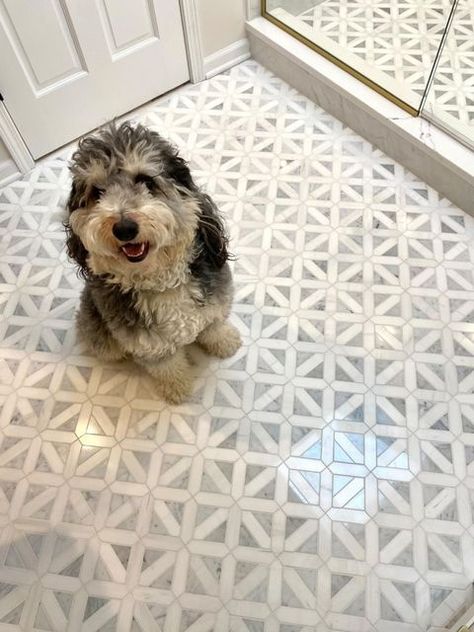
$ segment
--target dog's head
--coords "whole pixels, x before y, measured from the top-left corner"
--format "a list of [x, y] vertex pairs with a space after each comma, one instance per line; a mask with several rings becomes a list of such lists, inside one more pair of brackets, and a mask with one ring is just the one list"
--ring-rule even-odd
[[105, 274], [120, 282], [159, 274], [161, 266], [171, 266], [184, 259], [192, 268], [193, 260], [205, 257], [219, 267], [227, 261], [227, 239], [216, 208], [208, 198], [199, 191], [193, 181], [188, 166], [174, 148], [156, 133], [142, 126], [125, 123], [118, 127], [111, 125], [82, 140], [72, 158], [71, 169], [73, 180], [68, 205], [69, 217], [66, 225], [68, 254], [77, 262], [84, 276]]

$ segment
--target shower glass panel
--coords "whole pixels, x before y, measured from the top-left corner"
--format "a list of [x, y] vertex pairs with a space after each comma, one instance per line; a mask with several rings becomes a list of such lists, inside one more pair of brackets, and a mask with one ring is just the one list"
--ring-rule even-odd
[[[414, 115], [420, 112], [424, 95], [429, 83], [455, 0], [262, 0], [263, 15], [362, 80]], [[468, 3], [474, 0], [463, 0]]]
[[474, 148], [474, 0], [458, 0], [439, 60], [423, 111], [423, 116], [432, 120], [439, 126], [454, 134], [464, 143]]

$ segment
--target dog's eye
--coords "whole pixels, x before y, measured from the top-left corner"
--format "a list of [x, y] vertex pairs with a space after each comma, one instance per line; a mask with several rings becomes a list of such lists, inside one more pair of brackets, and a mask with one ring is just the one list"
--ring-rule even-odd
[[138, 184], [144, 184], [150, 192], [156, 191], [157, 187], [156, 183], [154, 179], [154, 178], [148, 175], [144, 174], [138, 174], [135, 178], [135, 183]]
[[89, 192], [88, 199], [89, 203], [94, 203], [98, 202], [98, 201], [104, 192], [104, 189], [94, 185], [95, 186], [92, 186]]

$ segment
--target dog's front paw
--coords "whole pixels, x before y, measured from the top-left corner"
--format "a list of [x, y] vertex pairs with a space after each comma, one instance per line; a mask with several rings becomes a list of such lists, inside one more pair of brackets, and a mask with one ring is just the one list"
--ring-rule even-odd
[[157, 384], [158, 391], [161, 397], [168, 403], [174, 405], [178, 405], [183, 403], [191, 396], [193, 389], [193, 380], [191, 376], [188, 372], [183, 372], [178, 375], [174, 375], [164, 380], [160, 380]]
[[231, 357], [238, 351], [242, 344], [240, 334], [234, 326], [226, 322], [220, 322], [212, 325], [202, 332], [198, 338], [197, 342], [204, 350], [208, 354], [222, 359], [226, 359]]

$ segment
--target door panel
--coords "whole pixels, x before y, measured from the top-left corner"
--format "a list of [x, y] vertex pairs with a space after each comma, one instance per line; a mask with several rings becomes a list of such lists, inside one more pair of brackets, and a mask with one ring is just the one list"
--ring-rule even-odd
[[[29, 81], [36, 95], [59, 80], [75, 74], [84, 69], [64, 13], [64, 9], [58, 0], [36, 0], [33, 4], [28, 0], [1, 0], [4, 6], [5, 22], [5, 31], [18, 58], [22, 64], [25, 75]], [[44, 32], [48, 33], [47, 47], [45, 46], [44, 37]], [[41, 29], [37, 28], [39, 24], [43, 25]]]
[[133, 16], [130, 15], [129, 4], [128, 0], [102, 0], [106, 22], [105, 27], [109, 37], [108, 38], [110, 48], [112, 55], [123, 52], [132, 45], [141, 44], [145, 43], [159, 36], [153, 16], [153, 12], [150, 11], [150, 3], [146, 0], [134, 0], [134, 7]]
[[35, 159], [61, 146], [94, 128], [187, 81], [189, 77], [179, 4], [178, 0], [53, 0], [0, 0], [0, 88], [7, 107]]

